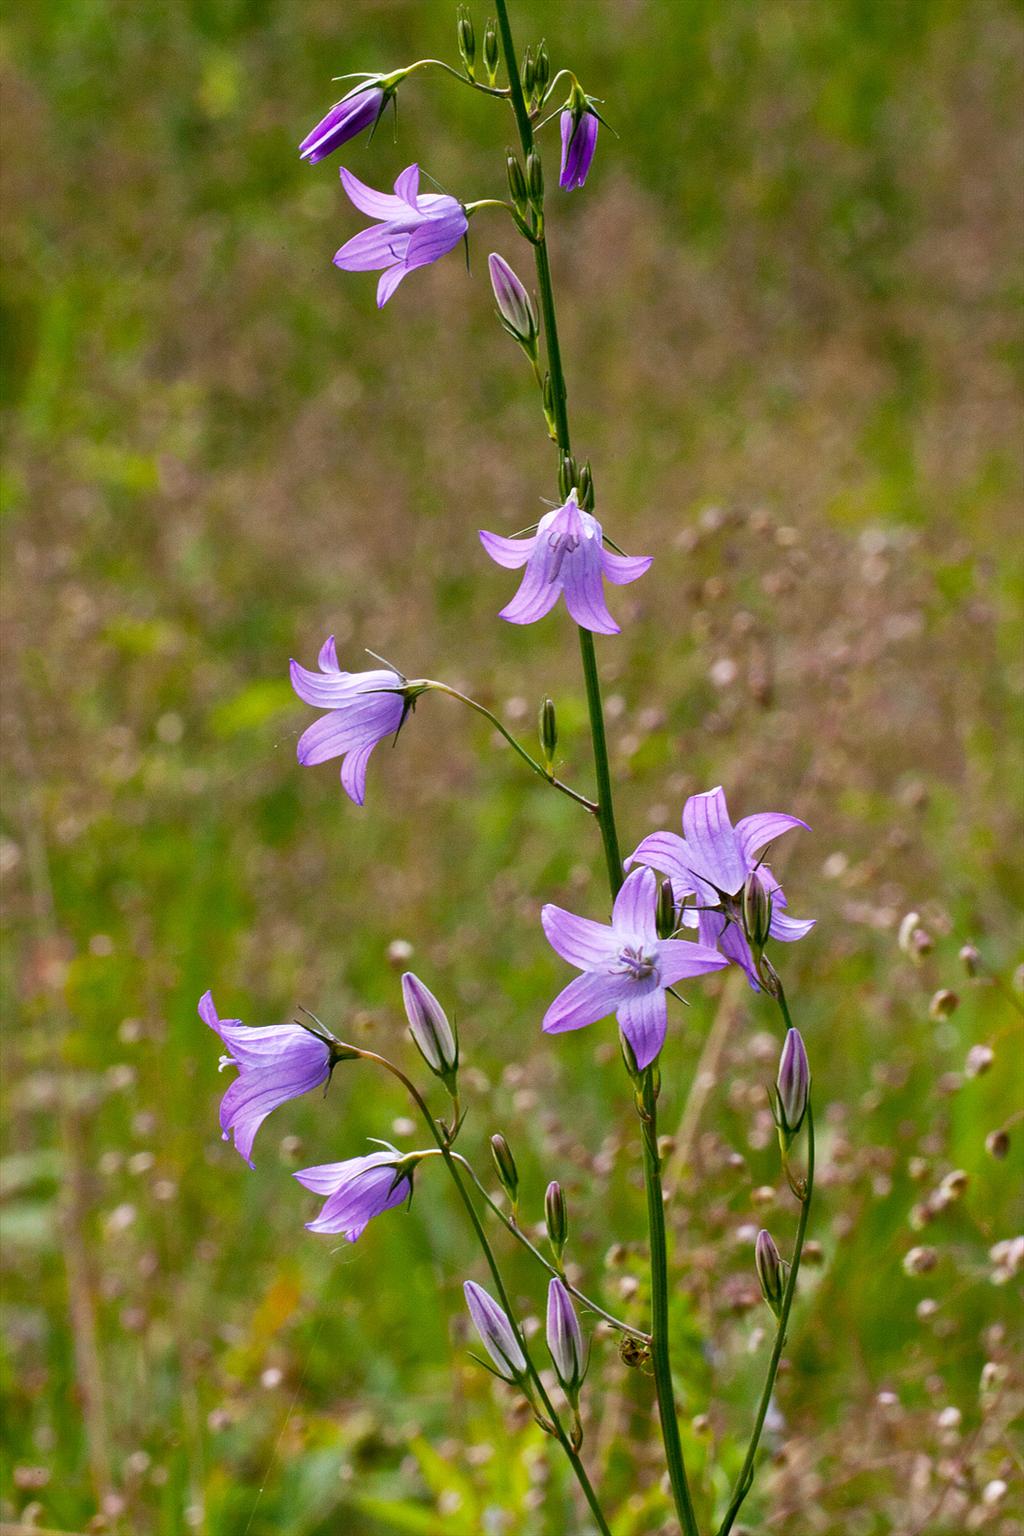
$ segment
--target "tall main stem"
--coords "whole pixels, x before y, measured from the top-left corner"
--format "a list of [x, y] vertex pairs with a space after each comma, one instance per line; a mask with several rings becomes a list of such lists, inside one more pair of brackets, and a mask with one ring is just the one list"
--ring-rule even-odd
[[[669, 1343], [667, 1250], [662, 1183], [657, 1145], [655, 1081], [651, 1068], [644, 1075], [644, 1173], [648, 1211], [652, 1304], [652, 1361], [666, 1461], [676, 1509], [685, 1536], [699, 1536], [683, 1458], [671, 1371]], [[616, 826], [603, 706], [593, 633], [578, 626], [597, 781], [597, 812], [611, 893], [614, 898], [623, 882], [622, 862]], [[543, 317], [556, 437], [561, 455], [572, 453], [565, 382], [560, 349], [549, 258], [541, 210], [538, 233], [533, 241], [537, 279]], [[494, 0], [512, 104], [524, 157], [534, 149], [532, 124], [522, 88], [506, 0]]]

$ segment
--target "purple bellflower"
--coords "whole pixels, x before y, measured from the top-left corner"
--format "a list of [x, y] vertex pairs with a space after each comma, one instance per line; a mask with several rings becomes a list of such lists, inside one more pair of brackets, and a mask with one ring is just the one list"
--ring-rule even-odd
[[562, 150], [559, 186], [563, 189], [583, 188], [595, 154], [599, 123], [597, 117], [587, 106], [576, 108], [568, 107], [562, 111], [560, 121]]
[[346, 193], [355, 207], [379, 222], [355, 235], [340, 248], [333, 259], [336, 266], [349, 271], [382, 270], [377, 291], [377, 307], [383, 307], [409, 271], [434, 262], [454, 248], [468, 231], [468, 220], [463, 206], [454, 198], [445, 194], [419, 194], [419, 167], [413, 163], [396, 178], [394, 195], [372, 190], [343, 167], [339, 173]]
[[651, 869], [637, 869], [627, 877], [614, 901], [611, 926], [583, 918], [550, 904], [542, 908], [542, 923], [549, 942], [559, 955], [584, 973], [571, 982], [549, 1006], [542, 1025], [545, 1032], [556, 1033], [581, 1028], [614, 1013], [640, 1069], [649, 1065], [659, 1053], [665, 1038], [667, 1018], [666, 989], [679, 981], [718, 970], [729, 962], [714, 949], [685, 940], [657, 938], [656, 924], [657, 881]]
[[252, 1167], [252, 1147], [257, 1132], [264, 1119], [282, 1103], [311, 1091], [328, 1080], [332, 1067], [331, 1050], [327, 1043], [298, 1024], [249, 1028], [236, 1019], [220, 1020], [210, 991], [205, 992], [198, 1005], [199, 1018], [218, 1034], [226, 1049], [220, 1066], [237, 1065], [239, 1074], [229, 1086], [220, 1105], [220, 1122], [224, 1140], [232, 1136], [238, 1152]]
[[318, 657], [319, 672], [309, 671], [293, 660], [290, 664], [291, 682], [296, 693], [304, 702], [328, 711], [304, 731], [296, 747], [299, 764], [316, 765], [336, 757], [342, 757], [341, 784], [356, 805], [364, 804], [367, 763], [377, 742], [399, 730], [410, 703], [403, 676], [387, 667], [354, 674], [340, 670], [333, 635], [323, 644]]
[[495, 1365], [497, 1374], [506, 1381], [514, 1382], [526, 1374], [527, 1364], [521, 1345], [506, 1313], [483, 1287], [471, 1281], [464, 1283], [464, 1294], [471, 1317], [481, 1340]]
[[387, 101], [386, 92], [374, 80], [370, 80], [356, 86], [331, 108], [325, 116], [304, 139], [299, 147], [300, 158], [313, 165], [330, 155], [343, 144], [377, 122]]
[[794, 942], [806, 936], [816, 921], [795, 919], [785, 914], [786, 898], [778, 881], [757, 855], [767, 844], [796, 827], [810, 830], [801, 819], [781, 813], [762, 813], [742, 818], [734, 828], [730, 820], [722, 787], [688, 798], [682, 814], [683, 837], [667, 831], [655, 833], [644, 839], [626, 862], [648, 866], [671, 877], [678, 902], [691, 895], [696, 898], [696, 909], [683, 909], [683, 922], [697, 928], [702, 945], [720, 948], [722, 953], [742, 967], [754, 989], [759, 990], [757, 966], [743, 928], [742, 904], [743, 890], [748, 875], [754, 874], [772, 901], [769, 936], [783, 942]]
[[295, 1172], [294, 1177], [308, 1190], [327, 1197], [319, 1215], [306, 1225], [309, 1231], [344, 1235], [349, 1242], [356, 1242], [372, 1218], [412, 1197], [412, 1172], [419, 1159], [417, 1154], [404, 1154], [394, 1148], [331, 1164], [317, 1165]]
[[527, 567], [516, 595], [500, 612], [499, 616], [514, 624], [531, 624], [547, 614], [563, 592], [570, 615], [580, 627], [602, 634], [617, 634], [620, 628], [607, 609], [601, 577], [619, 586], [635, 581], [649, 569], [653, 557], [629, 557], [616, 554], [604, 548], [601, 525], [593, 515], [579, 508], [575, 487], [564, 505], [543, 515], [533, 536], [511, 539], [481, 530], [479, 535], [487, 553], [498, 564], [508, 569]]

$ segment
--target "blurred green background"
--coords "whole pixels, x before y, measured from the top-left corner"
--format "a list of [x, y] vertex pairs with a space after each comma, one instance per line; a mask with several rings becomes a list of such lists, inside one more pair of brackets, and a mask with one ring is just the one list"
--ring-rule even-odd
[[[544, 691], [559, 704], [563, 777], [589, 789], [591, 768], [575, 639], [562, 613], [524, 632], [495, 620], [516, 579], [484, 558], [475, 529], [519, 530], [555, 487], [529, 372], [494, 320], [484, 258], [492, 248], [529, 267], [512, 226], [492, 212], [473, 218], [471, 274], [458, 255], [412, 276], [380, 315], [371, 278], [338, 274], [329, 258], [359, 225], [330, 163], [300, 166], [295, 145], [332, 100], [331, 75], [454, 54], [454, 7], [414, 0], [53, 0], [9, 11], [4, 34], [4, 806], [3, 1517], [6, 1529], [306, 1536], [587, 1531], [565, 1472], [510, 1397], [467, 1361], [460, 1282], [486, 1276], [437, 1166], [425, 1167], [412, 1210], [377, 1222], [353, 1249], [303, 1231], [315, 1207], [289, 1171], [365, 1151], [368, 1135], [418, 1143], [396, 1085], [352, 1068], [266, 1123], [252, 1173], [217, 1135], [218, 1049], [194, 1011], [209, 986], [222, 1014], [268, 1024], [308, 1005], [339, 1031], [414, 1065], [401, 1017], [398, 975], [410, 962], [459, 1017], [468, 1072], [464, 1148], [486, 1176], [486, 1136], [504, 1129], [521, 1161], [531, 1222], [555, 1173], [570, 1193], [573, 1262], [611, 1308], [646, 1315], [638, 1136], [611, 1024], [555, 1040], [538, 1032], [543, 1006], [567, 977], [536, 921], [543, 899], [604, 914], [602, 859], [593, 829], [450, 699], [426, 697], [395, 748], [377, 751], [362, 812], [342, 797], [334, 767], [299, 771], [294, 740], [310, 718], [285, 677], [333, 631], [344, 665], [359, 667], [363, 647], [474, 692], [528, 738]], [[611, 595], [624, 637], [599, 643], [624, 845], [676, 822], [686, 794], [724, 782], [734, 815], [778, 807], [812, 823], [780, 857], [793, 910], [820, 922], [778, 960], [812, 1057], [822, 1138], [814, 1241], [746, 1529], [860, 1535], [1019, 1530], [1018, 1252], [997, 1247], [1020, 1230], [1020, 714], [1022, 8], [1008, 0], [514, 0], [519, 44], [546, 36], [555, 66], [572, 65], [611, 119], [585, 192], [550, 195], [550, 232], [576, 441], [595, 466], [599, 515], [619, 544], [658, 557], [644, 582]], [[663, 1128], [672, 1133], [673, 1311], [684, 1434], [705, 1528], [737, 1468], [768, 1345], [751, 1278], [752, 1231], [766, 1223], [786, 1249], [795, 1225], [765, 1118], [777, 1025], [763, 998], [716, 976], [675, 1010], [664, 1060]], [[381, 187], [412, 159], [461, 197], [502, 196], [508, 109], [426, 73], [403, 89], [398, 128], [346, 147], [341, 161]], [[619, 1536], [652, 1536], [667, 1521], [649, 1379], [596, 1339], [584, 1447]], [[544, 1277], [498, 1240], [516, 1298], [539, 1316]], [[896, 939], [910, 909], [933, 946], [913, 964]], [[957, 1168], [970, 1182], [943, 1210], [933, 1191]], [[935, 1269], [909, 1277], [905, 1253], [933, 1246]], [[973, 982], [956, 957], [970, 940], [984, 960]], [[964, 1071], [976, 1044], [995, 1052], [989, 1072]], [[940, 987], [958, 994], [949, 1018], [929, 1004]], [[1006, 1128], [1009, 1156], [985, 1149]]]

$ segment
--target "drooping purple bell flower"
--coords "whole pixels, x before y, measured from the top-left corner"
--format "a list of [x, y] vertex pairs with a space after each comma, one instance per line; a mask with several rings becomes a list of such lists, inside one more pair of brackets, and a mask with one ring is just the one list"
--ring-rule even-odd
[[388, 98], [380, 85], [371, 80], [356, 86], [331, 108], [325, 116], [304, 139], [299, 147], [300, 158], [312, 165], [327, 157], [342, 145], [376, 123]]
[[298, 1024], [249, 1028], [236, 1019], [220, 1020], [209, 990], [198, 1002], [199, 1018], [217, 1033], [227, 1050], [220, 1066], [236, 1065], [240, 1070], [221, 1101], [220, 1122], [224, 1140], [232, 1136], [238, 1152], [252, 1166], [252, 1149], [255, 1136], [264, 1119], [282, 1103], [311, 1091], [328, 1080], [331, 1069], [331, 1050], [325, 1042]]
[[526, 1374], [527, 1364], [521, 1345], [506, 1313], [483, 1287], [472, 1281], [464, 1283], [464, 1294], [470, 1314], [482, 1343], [493, 1361], [498, 1374], [506, 1381], [514, 1382]]
[[562, 111], [560, 119], [562, 154], [559, 185], [563, 189], [583, 188], [595, 154], [599, 123], [597, 116], [584, 106], [575, 109], [570, 107]]
[[401, 1203], [412, 1195], [412, 1172], [419, 1159], [418, 1154], [404, 1154], [393, 1148], [331, 1164], [317, 1165], [295, 1172], [294, 1177], [308, 1190], [327, 1197], [319, 1215], [306, 1225], [309, 1231], [344, 1235], [349, 1242], [355, 1242], [373, 1217]]
[[545, 1032], [558, 1033], [583, 1027], [615, 1013], [640, 1069], [649, 1065], [662, 1049], [667, 1025], [666, 989], [680, 981], [720, 969], [729, 962], [713, 948], [686, 940], [657, 938], [656, 922], [657, 881], [651, 869], [637, 869], [628, 876], [615, 899], [610, 926], [584, 918], [550, 904], [542, 909], [542, 923], [549, 942], [560, 956], [583, 972], [561, 992], [548, 1009], [542, 1025]]
[[806, 936], [816, 920], [799, 920], [786, 915], [787, 900], [779, 883], [758, 856], [766, 845], [797, 826], [810, 831], [803, 820], [781, 813], [761, 813], [743, 818], [734, 827], [730, 820], [723, 788], [716, 789], [688, 798], [682, 814], [683, 837], [667, 831], [654, 833], [644, 839], [625, 863], [646, 865], [671, 877], [678, 902], [694, 895], [697, 907], [683, 909], [684, 922], [697, 928], [702, 944], [720, 948], [722, 953], [742, 967], [755, 991], [759, 989], [757, 967], [743, 928], [743, 895], [746, 878], [753, 873], [771, 899], [770, 937], [783, 942], [794, 942]]
[[382, 270], [377, 291], [377, 305], [382, 308], [410, 270], [432, 263], [456, 247], [468, 229], [467, 214], [459, 201], [445, 194], [419, 194], [419, 167], [413, 163], [396, 179], [394, 195], [375, 191], [342, 167], [340, 173], [344, 189], [354, 206], [378, 222], [349, 239], [333, 257], [335, 266], [348, 271]]
[[635, 581], [649, 569], [653, 557], [625, 557], [604, 548], [601, 525], [592, 514], [580, 509], [575, 487], [564, 504], [542, 517], [533, 536], [509, 538], [481, 530], [479, 536], [487, 553], [498, 564], [509, 569], [527, 567], [516, 596], [501, 610], [499, 616], [515, 624], [530, 624], [545, 616], [563, 593], [570, 615], [581, 628], [607, 635], [621, 632], [606, 606], [602, 577], [620, 586]]
[[319, 764], [336, 757], [342, 757], [341, 784], [356, 805], [364, 804], [367, 763], [377, 742], [398, 731], [409, 705], [403, 677], [391, 669], [376, 669], [359, 673], [347, 673], [340, 670], [333, 635], [322, 646], [318, 660], [319, 672], [309, 671], [292, 659], [290, 665], [291, 683], [302, 701], [328, 711], [304, 731], [297, 745], [298, 762], [305, 766]]

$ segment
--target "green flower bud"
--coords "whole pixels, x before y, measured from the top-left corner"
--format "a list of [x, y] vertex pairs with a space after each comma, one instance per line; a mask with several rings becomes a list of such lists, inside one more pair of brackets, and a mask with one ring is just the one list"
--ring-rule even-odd
[[761, 954], [769, 936], [772, 913], [772, 899], [758, 871], [754, 870], [747, 876], [742, 893], [742, 919], [745, 934], [756, 957]]
[[579, 496], [579, 504], [583, 510], [592, 512], [595, 504], [593, 477], [590, 461], [587, 460], [580, 471], [578, 486]]
[[532, 49], [528, 45], [522, 58], [521, 69], [521, 77], [524, 94], [528, 102], [533, 97], [535, 89], [535, 67]]
[[559, 489], [563, 498], [568, 498], [570, 491], [577, 486], [579, 472], [575, 458], [570, 454], [564, 454], [561, 459], [559, 471]]
[[514, 1209], [518, 1206], [519, 1181], [517, 1167], [507, 1140], [499, 1132], [491, 1136], [490, 1143], [492, 1156], [499, 1181]]
[[539, 212], [543, 204], [544, 188], [543, 168], [541, 158], [535, 151], [531, 151], [527, 158], [526, 177], [530, 200]]
[[676, 930], [677, 924], [677, 906], [671, 880], [665, 877], [658, 886], [656, 913], [656, 928], [659, 939], [669, 939]]
[[551, 772], [557, 747], [558, 737], [557, 722], [554, 702], [549, 697], [544, 699], [540, 708], [538, 724], [540, 742], [545, 766], [549, 773]]
[[545, 1196], [545, 1215], [548, 1237], [556, 1258], [559, 1262], [566, 1243], [568, 1230], [566, 1205], [563, 1192], [560, 1185], [556, 1180], [549, 1184]]
[[493, 86], [497, 77], [500, 52], [495, 19], [490, 17], [485, 28], [482, 45], [482, 55], [489, 85]]
[[458, 49], [468, 75], [470, 79], [475, 79], [474, 66], [476, 48], [474, 27], [470, 14], [465, 5], [460, 5], [457, 14], [457, 27]]
[[535, 66], [535, 87], [538, 95], [543, 94], [550, 78], [550, 59], [546, 45], [546, 42], [542, 41], [537, 50]]
[[521, 215], [525, 214], [528, 198], [526, 181], [521, 164], [514, 151], [508, 149], [506, 158], [507, 172], [510, 195], [515, 208]]
[[782, 1260], [776, 1245], [768, 1232], [763, 1229], [758, 1233], [755, 1245], [755, 1265], [763, 1296], [776, 1318], [780, 1314], [785, 1288], [785, 1276], [787, 1267]]

